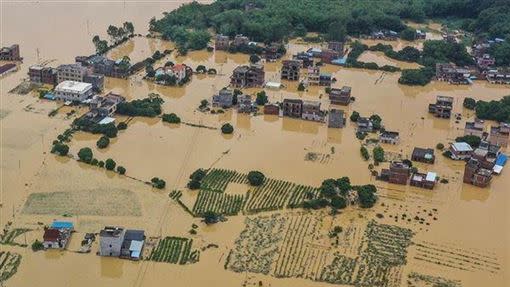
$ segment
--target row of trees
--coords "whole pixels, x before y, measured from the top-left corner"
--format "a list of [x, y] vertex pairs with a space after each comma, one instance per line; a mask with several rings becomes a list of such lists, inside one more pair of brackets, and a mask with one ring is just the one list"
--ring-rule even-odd
[[96, 49], [96, 53], [101, 54], [106, 53], [110, 49], [114, 47], [123, 42], [134, 35], [134, 25], [130, 22], [123, 22], [122, 26], [118, 27], [111, 25], [107, 28], [107, 33], [113, 45], [109, 45], [108, 41], [103, 39], [103, 41], [97, 34], [91, 39]]
[[480, 1], [466, 0], [412, 0], [389, 0], [373, 1], [369, 0], [345, 1], [327, 0], [323, 1], [265, 0], [254, 1], [256, 9], [245, 9], [246, 0], [224, 0], [206, 4], [200, 4], [194, 1], [168, 13], [161, 20], [151, 19], [150, 29], [161, 33], [166, 37], [177, 41], [184, 47], [205, 47], [209, 39], [207, 29], [212, 28], [218, 33], [229, 35], [243, 34], [257, 41], [266, 42], [279, 41], [288, 37], [303, 36], [309, 31], [322, 33], [326, 40], [342, 40], [348, 35], [368, 34], [375, 30], [386, 29], [402, 32], [406, 38], [409, 33], [401, 19], [410, 19], [417, 22], [422, 22], [428, 18], [456, 18], [462, 21], [461, 28], [470, 31], [495, 37], [507, 37], [510, 33], [510, 26], [504, 24], [510, 22], [510, 10], [505, 0]]
[[104, 162], [99, 160], [95, 158], [91, 149], [87, 147], [85, 147], [80, 149], [78, 153], [78, 157], [80, 161], [85, 163], [103, 168], [103, 167], [108, 170], [112, 171], [116, 169], [117, 172], [122, 175], [126, 173], [126, 169], [122, 166], [117, 166], [117, 164], [113, 159], [109, 158], [105, 161]]

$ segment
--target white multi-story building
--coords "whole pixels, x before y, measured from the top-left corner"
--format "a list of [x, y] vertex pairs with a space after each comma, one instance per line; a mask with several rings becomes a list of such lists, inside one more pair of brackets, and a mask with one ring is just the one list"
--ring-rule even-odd
[[55, 97], [57, 100], [72, 101], [83, 101], [92, 96], [93, 94], [92, 84], [80, 82], [70, 81], [62, 81], [55, 89]]

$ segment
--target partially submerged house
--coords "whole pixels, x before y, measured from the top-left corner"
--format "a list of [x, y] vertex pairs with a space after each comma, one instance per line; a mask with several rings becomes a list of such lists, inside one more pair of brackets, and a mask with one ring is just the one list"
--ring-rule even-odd
[[219, 91], [217, 95], [213, 95], [212, 99], [212, 103], [213, 107], [229, 108], [232, 107], [234, 95], [234, 91], [226, 88], [224, 88]]
[[473, 150], [473, 149], [468, 143], [464, 142], [456, 142], [451, 144], [449, 150], [451, 153], [451, 158], [457, 160], [465, 160], [470, 158], [472, 154]]
[[483, 168], [481, 163], [478, 159], [472, 158], [466, 163], [463, 178], [463, 182], [474, 185], [478, 187], [487, 187], [490, 183], [492, 179], [492, 170]]
[[280, 110], [280, 106], [277, 104], [273, 104], [269, 103], [264, 105], [264, 109], [263, 110], [264, 114], [269, 115], [279, 115]]
[[266, 60], [272, 62], [277, 60], [281, 58], [284, 54], [285, 48], [284, 50], [283, 44], [279, 43], [270, 43], [272, 44], [266, 46], [264, 49], [264, 55]]
[[251, 96], [249, 95], [243, 94], [238, 96], [238, 112], [241, 113], [250, 113], [257, 109], [256, 108], [254, 105], [254, 103]]
[[256, 87], [263, 86], [265, 74], [263, 66], [259, 65], [253, 65], [248, 66], [244, 65], [243, 66], [239, 66], [235, 68], [231, 77], [231, 84], [233, 87], [240, 88]]
[[510, 68], [497, 68], [499, 69], [495, 69], [487, 71], [486, 76], [487, 81], [494, 84], [510, 84]]
[[320, 57], [322, 62], [327, 64], [331, 64], [333, 60], [335, 60], [341, 58], [341, 56], [340, 52], [334, 50], [328, 49], [324, 49], [323, 51], [322, 49], [321, 55]]
[[18, 61], [22, 60], [22, 56], [21, 58], [20, 53], [19, 45], [18, 44], [14, 44], [8, 47], [2, 47], [0, 50], [0, 60], [7, 61]]
[[345, 106], [350, 104], [351, 100], [351, 87], [345, 86], [344, 85], [341, 89], [335, 88], [330, 89], [329, 97], [331, 104], [339, 105], [343, 105]]
[[34, 65], [29, 67], [28, 75], [31, 82], [36, 83], [48, 84], [54, 86], [57, 84], [57, 71], [55, 68], [42, 66], [43, 65]]
[[89, 98], [94, 94], [92, 85], [88, 83], [71, 81], [63, 81], [56, 86], [54, 91], [55, 99], [60, 100], [66, 101], [81, 102]]
[[471, 71], [467, 69], [457, 67], [453, 64], [445, 63], [436, 63], [436, 79], [440, 81], [445, 81], [451, 84], [471, 84], [472, 82], [470, 79], [471, 75]]
[[482, 120], [475, 119], [475, 121], [471, 122], [466, 122], [464, 132], [465, 137], [467, 135], [469, 135], [476, 136], [482, 138], [484, 133], [484, 121]]
[[332, 82], [332, 74], [330, 73], [326, 73], [322, 72], [324, 73], [320, 73], [319, 78], [319, 85], [322, 86], [330, 86]]
[[45, 228], [43, 239], [43, 245], [45, 249], [62, 249], [66, 248], [68, 242], [71, 236], [71, 234], [74, 230], [74, 226], [72, 222], [62, 221], [54, 221], [49, 228]]
[[215, 38], [215, 50], [228, 50], [230, 44], [230, 40], [229, 36], [220, 34], [217, 34]]
[[419, 188], [433, 189], [435, 185], [437, 176], [437, 174], [433, 172], [428, 172], [427, 174], [416, 172], [411, 176], [410, 185], [412, 186], [421, 187]]
[[364, 117], [359, 117], [357, 121], [357, 128], [358, 132], [373, 132], [373, 125], [372, 121], [369, 120], [371, 119]]
[[398, 144], [400, 139], [399, 136], [399, 132], [391, 131], [383, 131], [379, 136], [379, 141], [383, 143], [396, 145], [397, 144]]
[[285, 60], [282, 62], [281, 75], [281, 79], [283, 79], [293, 81], [298, 81], [300, 76], [300, 70], [302, 63], [298, 60]]
[[491, 126], [490, 132], [489, 135], [489, 142], [494, 145], [496, 145], [502, 147], [507, 147], [510, 137], [510, 124], [506, 123], [500, 123], [500, 125], [498, 126]]
[[402, 162], [395, 161], [390, 163], [389, 169], [382, 169], [379, 178], [380, 180], [387, 181], [394, 184], [407, 185], [407, 182], [409, 178], [411, 170], [410, 168], [411, 167], [406, 164]]
[[331, 41], [329, 42], [328, 43], [328, 49], [331, 50], [335, 51], [339, 53], [339, 57], [343, 56], [344, 52], [344, 42], [336, 41]]
[[325, 114], [324, 112], [320, 110], [321, 103], [317, 101], [308, 101], [306, 100], [302, 102], [302, 119], [307, 120], [320, 122], [324, 122], [325, 118]]
[[237, 47], [245, 45], [248, 45], [250, 42], [249, 38], [241, 34], [239, 34], [234, 37], [233, 45]]
[[133, 260], [140, 260], [141, 258], [144, 245], [145, 238], [145, 234], [143, 230], [128, 230], [124, 234], [124, 239], [121, 246], [120, 255], [121, 258], [125, 258]]
[[309, 86], [316, 86], [320, 85], [320, 67], [314, 67], [312, 66], [307, 68], [306, 83]]
[[346, 121], [343, 110], [335, 109], [331, 109], [328, 114], [328, 127], [331, 128], [343, 128], [345, 125]]
[[430, 148], [423, 148], [415, 147], [412, 153], [411, 160], [414, 161], [425, 163], [433, 164], [435, 161], [434, 149]]
[[97, 96], [93, 98], [90, 102], [90, 111], [85, 115], [95, 122], [99, 122], [104, 118], [113, 116], [117, 109], [119, 103], [125, 102], [125, 98], [120, 95], [111, 92], [104, 96]]
[[428, 111], [434, 115], [435, 116], [441, 118], [450, 118], [453, 107], [453, 97], [447, 96], [437, 96], [435, 104], [429, 104]]
[[282, 106], [283, 112], [283, 116], [286, 116], [294, 118], [302, 118], [303, 101], [299, 99], [284, 99], [283, 102], [283, 108]]
[[99, 236], [99, 255], [102, 256], [119, 257], [121, 254], [122, 243], [124, 243], [125, 229], [121, 227], [106, 226], [103, 230], [100, 231]]
[[301, 61], [302, 67], [303, 68], [313, 67], [314, 63], [313, 55], [311, 53], [305, 52], [301, 52], [293, 56], [293, 59]]

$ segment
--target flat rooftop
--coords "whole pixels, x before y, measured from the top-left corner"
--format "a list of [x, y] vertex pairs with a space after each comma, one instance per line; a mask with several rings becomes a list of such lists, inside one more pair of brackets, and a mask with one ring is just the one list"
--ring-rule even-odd
[[72, 81], [64, 81], [57, 85], [56, 89], [55, 87], [55, 91], [79, 93], [86, 91], [92, 88], [92, 85], [88, 83]]

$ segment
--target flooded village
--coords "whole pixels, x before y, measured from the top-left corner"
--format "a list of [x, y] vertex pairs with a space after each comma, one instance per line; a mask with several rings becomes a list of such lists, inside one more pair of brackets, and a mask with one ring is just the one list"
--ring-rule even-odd
[[[11, 2], [2, 3], [0, 67], [1, 180], [0, 205], [0, 286], [160, 286], [168, 282], [181, 286], [480, 286], [507, 286], [510, 279], [510, 239], [508, 146], [510, 141], [510, 119], [505, 112], [510, 94], [510, 68], [493, 47], [507, 44], [510, 39], [497, 37], [475, 38], [472, 33], [435, 21], [404, 21], [406, 29], [398, 32], [383, 28], [337, 40], [312, 30], [280, 40], [265, 41], [223, 28], [209, 27], [207, 36], [164, 28], [173, 21], [186, 23], [165, 18], [188, 1], [154, 2]], [[463, 46], [470, 40], [465, 53], [458, 50], [453, 58], [430, 63], [426, 55], [441, 45]], [[261, 1], [233, 1], [245, 15], [265, 9]], [[191, 39], [200, 44], [204, 38], [203, 49], [193, 49]], [[219, 20], [231, 21], [235, 14]]]

